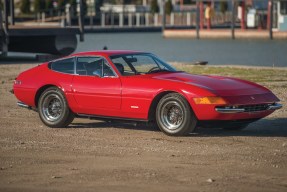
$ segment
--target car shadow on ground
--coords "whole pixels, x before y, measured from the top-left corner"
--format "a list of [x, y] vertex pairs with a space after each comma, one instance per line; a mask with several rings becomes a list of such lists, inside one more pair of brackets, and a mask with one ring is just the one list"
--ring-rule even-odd
[[139, 130], [150, 131], [159, 132], [160, 130], [154, 126], [152, 126], [144, 122], [130, 122], [120, 121], [114, 120], [116, 121], [99, 121], [88, 123], [73, 123], [68, 127], [73, 128], [117, 128], [122, 129]]
[[256, 122], [252, 123], [246, 128], [242, 130], [235, 130], [213, 129], [209, 129], [201, 128], [196, 131], [195, 135], [198, 136], [202, 137], [203, 136], [207, 137], [228, 136], [243, 136], [264, 137], [287, 137], [287, 118], [275, 118], [273, 119], [263, 119]]
[[[218, 128], [198, 128], [195, 132], [187, 135], [191, 137], [197, 136], [195, 137], [213, 137], [224, 136], [241, 136], [264, 137], [287, 137], [287, 118], [275, 118], [273, 119], [263, 119], [258, 121], [251, 124], [246, 128], [242, 130], [226, 130]], [[116, 121], [114, 122], [96, 121], [98, 122], [84, 123], [73, 123], [68, 127], [73, 128], [114, 128], [136, 130], [148, 131], [157, 132], [161, 131], [157, 128], [149, 125], [145, 123], [136, 123]]]

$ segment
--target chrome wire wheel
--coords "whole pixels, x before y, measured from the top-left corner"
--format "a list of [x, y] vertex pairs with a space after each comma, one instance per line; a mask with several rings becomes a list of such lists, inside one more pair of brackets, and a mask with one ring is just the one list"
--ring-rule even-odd
[[158, 126], [161, 131], [168, 135], [173, 136], [180, 136], [187, 135], [192, 132], [193, 132], [196, 127], [197, 123], [197, 119], [194, 114], [188, 102], [185, 98], [185, 97], [178, 93], [169, 93], [163, 96], [160, 100], [157, 105], [156, 112], [156, 121]]
[[42, 109], [41, 108], [44, 118], [47, 120], [51, 122], [54, 122], [60, 119], [62, 115], [63, 110], [63, 106], [60, 97], [56, 94], [51, 94], [46, 96], [43, 102]]
[[161, 120], [163, 124], [167, 129], [171, 130], [175, 130], [179, 128], [182, 124], [184, 120], [184, 112], [182, 106], [181, 106], [175, 101], [168, 101], [162, 106], [161, 115]]
[[38, 106], [39, 116], [42, 122], [46, 125], [50, 127], [55, 128], [65, 127], [69, 125], [73, 120], [75, 116], [75, 115], [70, 109], [64, 93], [62, 90], [56, 87], [52, 86], [52, 87], [47, 88], [41, 95], [38, 101]]

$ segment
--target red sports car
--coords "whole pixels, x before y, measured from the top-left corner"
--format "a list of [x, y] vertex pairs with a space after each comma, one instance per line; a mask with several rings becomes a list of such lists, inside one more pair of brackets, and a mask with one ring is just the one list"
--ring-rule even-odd
[[177, 70], [151, 53], [131, 51], [96, 51], [75, 54], [56, 60], [39, 65], [20, 74], [15, 80], [13, 91], [19, 101], [17, 105], [38, 111], [40, 118], [44, 124], [50, 127], [64, 127], [69, 125], [75, 117], [84, 117], [106, 119], [120, 119], [138, 121], [151, 122], [158, 126], [163, 132], [169, 135], [182, 135], [190, 133], [197, 127], [221, 127], [227, 129], [244, 129], [248, 124], [264, 117], [282, 107], [277, 97], [269, 90], [257, 84], [243, 80], [228, 77], [191, 74]]

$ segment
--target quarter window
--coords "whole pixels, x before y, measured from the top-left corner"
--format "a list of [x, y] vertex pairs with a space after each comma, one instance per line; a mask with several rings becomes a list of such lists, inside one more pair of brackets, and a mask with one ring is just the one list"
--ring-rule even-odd
[[50, 69], [58, 72], [70, 74], [74, 74], [74, 58], [70, 58], [68, 59], [64, 59], [52, 62], [51, 64], [50, 62]]
[[78, 57], [77, 60], [76, 70], [76, 74], [81, 75], [91, 76], [95, 76], [106, 77], [115, 76], [113, 72], [113, 71], [104, 58], [100, 57]]

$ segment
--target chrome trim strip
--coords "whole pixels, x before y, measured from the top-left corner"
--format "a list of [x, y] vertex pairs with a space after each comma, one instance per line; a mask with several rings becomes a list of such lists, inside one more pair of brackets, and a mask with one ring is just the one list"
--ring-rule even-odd
[[92, 119], [107, 120], [111, 119], [115, 120], [119, 120], [134, 121], [146, 122], [150, 121], [148, 119], [144, 119], [130, 118], [121, 117], [107, 116], [95, 115], [83, 114], [77, 113], [76, 116], [80, 118], [87, 118]]
[[[239, 108], [224, 108], [216, 107], [215, 110], [216, 111], [220, 113], [242, 113], [244, 112], [249, 113], [251, 112], [246, 112], [245, 109]], [[279, 109], [283, 107], [283, 105], [278, 103], [274, 103], [274, 104], [269, 105], [267, 109], [266, 110], [258, 111], [253, 111], [250, 113], [263, 112], [269, 110], [275, 110]]]
[[26, 104], [22, 102], [19, 102], [18, 100], [17, 104], [19, 107], [28, 108], [26, 109], [31, 109], [31, 107]]
[[233, 109], [219, 108], [215, 108], [216, 111], [220, 113], [241, 113], [245, 111], [244, 109]]
[[279, 109], [283, 107], [283, 105], [278, 103], [275, 103], [273, 104], [269, 106], [268, 106], [267, 110], [275, 110]]
[[17, 104], [20, 108], [21, 107], [31, 110], [32, 110], [36, 112], [37, 112], [37, 109], [30, 106], [22, 102], [18, 101]]

